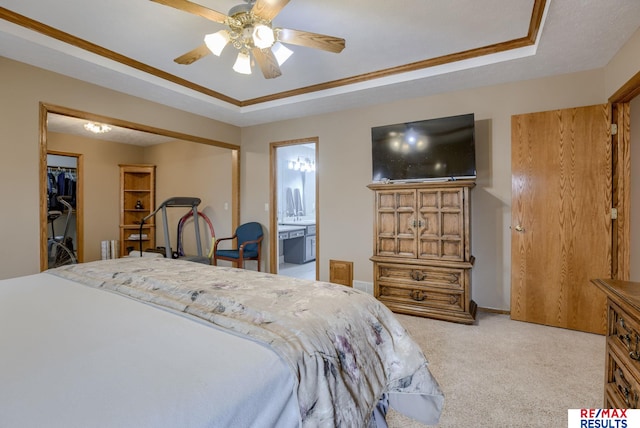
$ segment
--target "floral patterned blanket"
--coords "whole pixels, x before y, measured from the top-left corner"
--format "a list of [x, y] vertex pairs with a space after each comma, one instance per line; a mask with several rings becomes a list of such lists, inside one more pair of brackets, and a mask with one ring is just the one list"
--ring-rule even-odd
[[426, 359], [419, 348], [389, 310], [370, 295], [341, 285], [297, 279], [233, 268], [208, 266], [191, 262], [161, 258], [122, 258], [60, 267], [47, 272], [93, 287], [101, 288], [205, 320], [217, 326], [266, 344], [288, 363], [297, 382], [297, 394], [303, 426], [365, 427], [379, 399], [386, 393], [419, 394], [436, 403], [434, 407], [440, 412], [443, 397], [438, 385], [428, 369]]

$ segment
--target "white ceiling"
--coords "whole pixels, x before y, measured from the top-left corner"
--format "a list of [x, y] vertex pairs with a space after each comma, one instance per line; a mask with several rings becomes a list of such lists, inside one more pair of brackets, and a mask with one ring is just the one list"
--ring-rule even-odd
[[141, 146], [149, 146], [168, 142], [175, 141], [175, 138], [125, 127], [122, 127], [109, 124], [109, 131], [102, 133], [94, 133], [85, 129], [84, 125], [90, 121], [61, 114], [50, 113], [47, 116], [47, 131], [65, 134], [78, 135], [93, 139]]
[[[340, 37], [346, 39], [346, 48], [339, 54], [290, 45], [295, 54], [282, 67], [282, 77], [266, 80], [256, 66], [251, 76], [237, 74], [231, 69], [235, 56], [234, 48], [227, 47], [220, 58], [210, 55], [188, 66], [175, 64], [172, 59], [200, 45], [204, 35], [225, 28], [220, 24], [147, 0], [76, 0], [54, 1], [30, 0], [0, 0], [0, 55], [180, 109], [240, 126], [244, 126], [368, 105], [405, 98], [603, 67], [640, 26], [640, 0], [547, 0], [536, 45], [398, 74], [400, 66], [527, 37], [535, 0], [404, 0], [400, 1], [356, 0], [291, 0], [273, 21], [274, 26], [303, 30]], [[27, 28], [34, 21], [120, 55], [154, 71], [148, 73]], [[225, 13], [241, 0], [197, 0], [200, 5]], [[303, 88], [335, 81], [341, 82], [334, 88], [317, 92]], [[374, 78], [380, 70], [391, 70], [389, 74]], [[258, 102], [259, 97], [272, 97], [274, 101]], [[346, 85], [354, 76], [358, 82]], [[293, 91], [295, 96], [286, 96], [286, 91]]]

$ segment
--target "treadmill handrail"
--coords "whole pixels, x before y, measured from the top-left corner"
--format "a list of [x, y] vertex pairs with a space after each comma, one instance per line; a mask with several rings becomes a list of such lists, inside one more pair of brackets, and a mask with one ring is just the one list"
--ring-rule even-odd
[[141, 222], [143, 224], [149, 219], [157, 214], [157, 212], [166, 207], [197, 207], [201, 202], [201, 198], [191, 197], [172, 197], [164, 201], [151, 213], [143, 218]]
[[[197, 206], [201, 203], [201, 199], [196, 197], [172, 197], [162, 202], [153, 212], [142, 219], [140, 223], [140, 236], [142, 236], [143, 227], [146, 221], [157, 214], [158, 211], [162, 210], [163, 214], [163, 221], [165, 240], [165, 258], [172, 258], [172, 254], [169, 239], [169, 234], [166, 209], [168, 207], [190, 207], [194, 215], [194, 221], [196, 237], [196, 241], [198, 256], [202, 256], [202, 246], [200, 236]], [[142, 246], [142, 240], [140, 240], [140, 252], [141, 258], [143, 253]]]

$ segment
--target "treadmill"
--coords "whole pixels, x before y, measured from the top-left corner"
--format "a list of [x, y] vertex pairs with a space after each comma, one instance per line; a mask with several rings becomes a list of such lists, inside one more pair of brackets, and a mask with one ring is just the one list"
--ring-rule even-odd
[[[172, 197], [161, 203], [153, 212], [142, 219], [140, 226], [141, 234], [144, 223], [154, 216], [160, 211], [162, 211], [164, 235], [165, 239], [165, 257], [178, 259], [205, 264], [210, 264], [210, 260], [208, 256], [203, 254], [199, 224], [199, 216], [197, 208], [201, 202], [201, 198], [189, 197]], [[173, 252], [171, 248], [168, 221], [167, 212], [167, 208], [189, 208], [193, 214], [195, 230], [197, 251], [197, 255], [181, 255], [177, 252]], [[141, 243], [140, 256], [142, 256], [142, 245]]]

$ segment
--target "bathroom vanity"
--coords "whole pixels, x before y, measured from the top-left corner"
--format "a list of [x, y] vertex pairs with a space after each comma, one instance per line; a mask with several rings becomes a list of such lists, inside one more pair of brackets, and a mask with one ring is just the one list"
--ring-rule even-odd
[[285, 263], [302, 264], [315, 260], [316, 256], [316, 225], [314, 221], [304, 220], [300, 220], [283, 223], [278, 225], [278, 235], [283, 247], [284, 259]]

